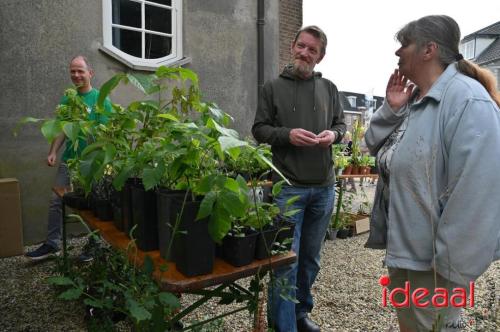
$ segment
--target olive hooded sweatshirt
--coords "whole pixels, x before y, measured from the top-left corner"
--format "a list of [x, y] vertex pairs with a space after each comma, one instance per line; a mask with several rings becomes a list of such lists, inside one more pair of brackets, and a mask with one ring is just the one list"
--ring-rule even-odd
[[[317, 134], [325, 130], [330, 130], [336, 132], [336, 143], [340, 142], [346, 130], [343, 113], [337, 88], [332, 82], [322, 77], [320, 72], [316, 72], [308, 79], [302, 79], [294, 75], [292, 67], [288, 65], [279, 77], [268, 82], [264, 85], [252, 129], [253, 136], [260, 143], [269, 143], [272, 147], [273, 163], [294, 186], [327, 186], [333, 184], [335, 180], [333, 165], [332, 151], [330, 147], [310, 146], [300, 147], [290, 144], [289, 134], [292, 129], [301, 128]], [[280, 178], [275, 174], [272, 181], [276, 181]]]

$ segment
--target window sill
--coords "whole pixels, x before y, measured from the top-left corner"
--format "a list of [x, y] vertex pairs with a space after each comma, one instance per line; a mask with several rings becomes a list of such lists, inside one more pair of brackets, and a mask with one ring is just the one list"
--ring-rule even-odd
[[157, 70], [157, 68], [163, 65], [169, 67], [179, 67], [189, 63], [192, 61], [192, 57], [184, 57], [176, 61], [170, 62], [159, 63], [155, 65], [142, 65], [134, 64], [120, 56], [115, 53], [104, 46], [100, 46], [99, 50], [115, 59], [129, 67], [135, 70], [147, 71], [151, 71], [153, 72]]

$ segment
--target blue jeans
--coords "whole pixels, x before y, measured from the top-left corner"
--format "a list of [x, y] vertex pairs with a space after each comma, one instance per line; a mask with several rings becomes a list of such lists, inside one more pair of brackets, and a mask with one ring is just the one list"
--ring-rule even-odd
[[[268, 314], [269, 325], [273, 327], [276, 332], [296, 332], [296, 321], [308, 315], [313, 307], [313, 300], [311, 292], [311, 288], [320, 269], [320, 252], [333, 210], [335, 191], [333, 185], [326, 187], [302, 187], [284, 186], [279, 196], [274, 199], [282, 211], [285, 209], [286, 201], [292, 197], [299, 196], [298, 200], [287, 209], [300, 209], [300, 212], [291, 217], [291, 221], [295, 223], [294, 238], [292, 244], [292, 249], [297, 255], [297, 262], [274, 270], [275, 279], [285, 279], [288, 284], [288, 288], [284, 289], [274, 282], [269, 285]], [[279, 295], [283, 292], [292, 298], [296, 298], [298, 304], [284, 299]]]
[[[53, 191], [52, 194], [49, 205], [48, 221], [47, 232], [47, 236], [46, 243], [54, 248], [59, 248], [60, 243], [61, 239], [62, 225], [62, 199], [57, 196]], [[67, 165], [61, 162], [58, 167], [57, 174], [56, 172], [55, 186], [64, 187], [70, 187], [70, 177]]]

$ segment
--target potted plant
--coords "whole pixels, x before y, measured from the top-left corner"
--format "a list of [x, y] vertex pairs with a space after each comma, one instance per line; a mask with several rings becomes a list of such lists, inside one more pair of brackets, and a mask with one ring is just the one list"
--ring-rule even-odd
[[109, 176], [105, 176], [98, 181], [94, 183], [91, 193], [91, 204], [94, 215], [102, 221], [112, 221], [113, 219], [112, 208], [111, 203], [112, 181]]
[[74, 159], [67, 160], [69, 175], [70, 173], [70, 191], [63, 195], [63, 200], [65, 205], [75, 209], [82, 210], [89, 209], [89, 200], [85, 192], [81, 178], [78, 172], [78, 160]]
[[361, 121], [358, 117], [353, 124], [352, 140], [351, 153], [351, 162], [353, 169], [352, 174], [360, 174], [358, 169], [360, 165], [361, 159], [361, 148], [360, 144], [364, 134], [364, 129], [362, 125]]
[[375, 157], [374, 157], [366, 154], [361, 156], [359, 164], [360, 170], [360, 174], [364, 175], [369, 174], [370, 174], [370, 171], [371, 167], [375, 165]]

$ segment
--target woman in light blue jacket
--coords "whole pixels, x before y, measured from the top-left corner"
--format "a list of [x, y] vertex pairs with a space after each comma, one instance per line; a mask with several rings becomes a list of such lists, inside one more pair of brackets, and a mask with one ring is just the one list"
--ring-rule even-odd
[[[465, 288], [488, 268], [492, 261], [500, 258], [500, 142], [500, 99], [493, 74], [462, 58], [459, 51], [460, 32], [458, 24], [449, 16], [427, 16], [409, 23], [395, 35], [402, 46], [396, 51], [399, 66], [389, 78], [384, 105], [375, 112], [365, 136], [366, 143], [372, 154], [377, 156], [380, 174], [372, 214], [370, 236], [366, 245], [370, 248], [386, 249], [385, 263], [389, 271], [389, 290], [410, 284], [410, 294], [418, 287], [428, 289], [431, 294], [420, 299], [410, 299], [409, 305], [397, 309], [400, 331], [429, 331], [437, 321], [442, 331], [456, 331], [460, 323], [461, 302], [449, 302], [447, 306], [434, 305], [431, 300], [437, 287], [445, 288], [450, 296], [456, 286]], [[404, 291], [396, 299], [404, 301]]]

